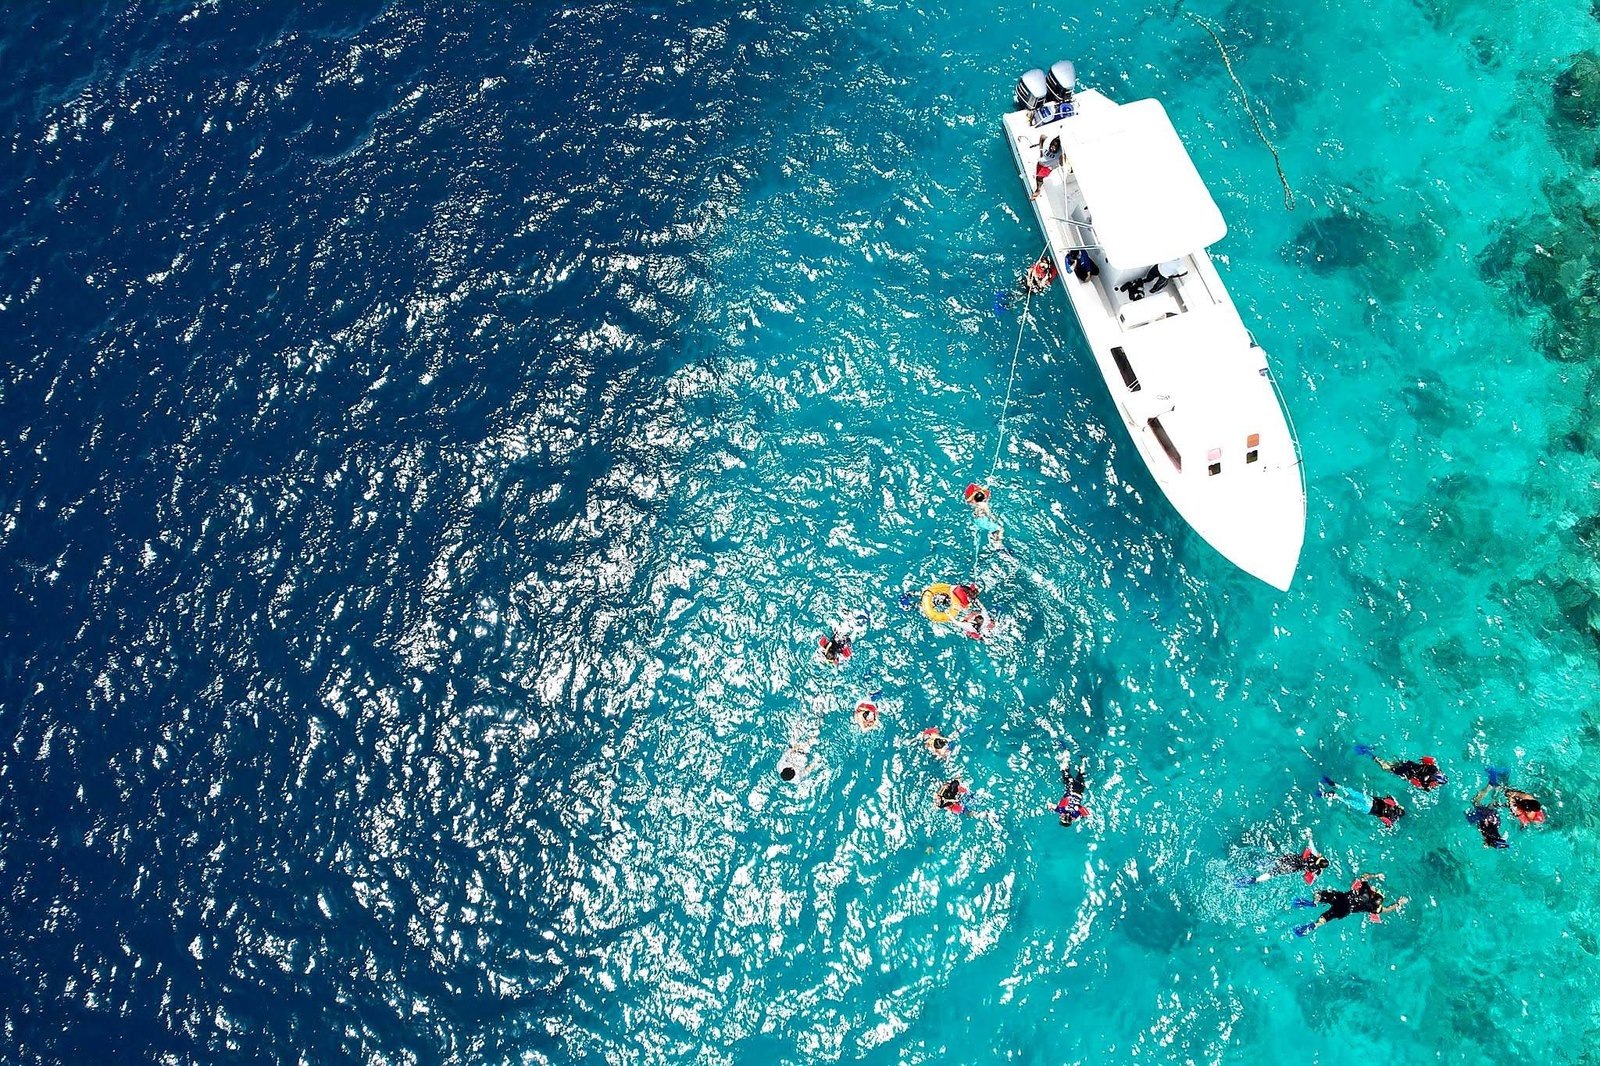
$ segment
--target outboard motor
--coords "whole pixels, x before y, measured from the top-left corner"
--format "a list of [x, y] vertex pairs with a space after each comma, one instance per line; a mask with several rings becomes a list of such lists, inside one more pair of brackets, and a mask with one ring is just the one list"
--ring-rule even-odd
[[1074, 63], [1064, 60], [1053, 63], [1046, 78], [1046, 82], [1051, 98], [1064, 102], [1072, 101], [1076, 81]]
[[1016, 101], [1020, 109], [1031, 111], [1039, 107], [1050, 98], [1051, 88], [1047, 77], [1044, 71], [1036, 68], [1027, 71], [1019, 79], [1016, 89]]

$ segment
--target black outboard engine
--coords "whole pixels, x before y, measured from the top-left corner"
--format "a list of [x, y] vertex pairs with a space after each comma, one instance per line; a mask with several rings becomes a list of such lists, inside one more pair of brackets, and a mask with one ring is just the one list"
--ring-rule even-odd
[[1016, 102], [1020, 109], [1031, 111], [1037, 108], [1050, 99], [1051, 89], [1045, 71], [1038, 69], [1030, 69], [1021, 76], [1016, 86]]
[[1051, 98], [1064, 102], [1071, 102], [1076, 81], [1073, 62], [1063, 60], [1053, 63], [1045, 80]]

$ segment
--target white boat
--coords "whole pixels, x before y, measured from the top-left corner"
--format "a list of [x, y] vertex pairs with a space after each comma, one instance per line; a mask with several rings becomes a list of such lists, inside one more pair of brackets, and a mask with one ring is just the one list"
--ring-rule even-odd
[[[1075, 91], [1073, 65], [1064, 62], [1025, 74], [1016, 87], [1018, 110], [1004, 116], [1003, 128], [1027, 192], [1040, 191], [1032, 203], [1064, 289], [1134, 447], [1175, 509], [1201, 537], [1237, 567], [1286, 591], [1296, 571], [1305, 533], [1306, 493], [1299, 447], [1263, 351], [1242, 321], [1206, 250], [1226, 234], [1226, 224], [1159, 101], [1148, 99], [1119, 105], [1094, 90]], [[1099, 272], [1080, 281], [1073, 268], [1082, 255]], [[1036, 175], [1042, 159], [1052, 166], [1041, 182]]]

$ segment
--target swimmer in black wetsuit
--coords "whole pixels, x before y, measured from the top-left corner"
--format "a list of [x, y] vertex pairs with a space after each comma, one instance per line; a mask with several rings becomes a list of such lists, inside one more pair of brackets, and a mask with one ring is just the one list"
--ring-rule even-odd
[[[1475, 802], [1473, 808], [1465, 814], [1468, 821], [1477, 826], [1485, 847], [1500, 849], [1510, 848], [1510, 842], [1502, 835], [1498, 805], [1492, 804], [1487, 806]], [[1480, 791], [1479, 798], [1484, 794]]]
[[842, 665], [852, 655], [852, 651], [849, 634], [834, 632], [827, 636], [819, 638], [819, 646], [826, 661], [835, 665]]
[[1239, 877], [1237, 881], [1240, 887], [1263, 883], [1276, 876], [1298, 873], [1302, 875], [1306, 884], [1312, 884], [1320, 873], [1328, 868], [1329, 862], [1327, 858], [1315, 852], [1309, 845], [1302, 853], [1284, 855], [1275, 859], [1271, 867], [1260, 874], [1253, 877], [1247, 875]]
[[956, 814], [965, 813], [966, 808], [961, 799], [969, 790], [961, 784], [959, 778], [952, 778], [941, 786], [936, 796], [936, 803], [943, 810]]
[[1090, 811], [1082, 804], [1087, 790], [1086, 781], [1087, 758], [1083, 759], [1075, 771], [1071, 769], [1071, 755], [1063, 755], [1061, 762], [1061, 780], [1065, 793], [1058, 802], [1048, 809], [1059, 815], [1059, 824], [1064, 827], [1070, 827], [1079, 819], [1089, 816]]
[[1408, 897], [1401, 897], [1396, 903], [1385, 906], [1383, 893], [1374, 881], [1382, 879], [1382, 874], [1363, 874], [1353, 881], [1348, 891], [1331, 889], [1318, 890], [1313, 899], [1298, 898], [1294, 902], [1296, 907], [1312, 907], [1323, 905], [1328, 908], [1317, 920], [1294, 928], [1294, 936], [1303, 937], [1327, 922], [1344, 918], [1352, 914], [1366, 914], [1372, 922], [1379, 921], [1382, 914], [1400, 909], [1408, 902]]
[[1384, 770], [1407, 780], [1418, 789], [1425, 791], [1431, 791], [1446, 783], [1447, 779], [1432, 756], [1425, 756], [1418, 760], [1405, 759], [1391, 762], [1379, 757], [1371, 747], [1363, 744], [1357, 744], [1354, 748], [1355, 754], [1368, 756]]
[[1317, 794], [1325, 798], [1337, 800], [1358, 811], [1378, 818], [1388, 827], [1392, 827], [1405, 813], [1405, 809], [1391, 796], [1373, 797], [1357, 789], [1338, 784], [1324, 775]]

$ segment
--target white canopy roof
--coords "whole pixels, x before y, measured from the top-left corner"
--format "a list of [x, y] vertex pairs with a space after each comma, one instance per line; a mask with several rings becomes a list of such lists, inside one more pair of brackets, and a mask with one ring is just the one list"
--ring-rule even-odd
[[1226, 224], [1159, 101], [1148, 98], [1112, 108], [1091, 110], [1057, 124], [1064, 154], [1072, 166], [1090, 212], [1098, 242], [1112, 264], [1127, 270], [1172, 260], [1215, 243], [1226, 235]]

